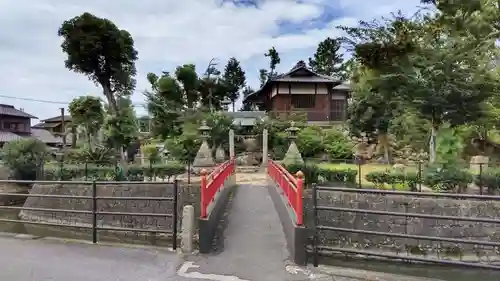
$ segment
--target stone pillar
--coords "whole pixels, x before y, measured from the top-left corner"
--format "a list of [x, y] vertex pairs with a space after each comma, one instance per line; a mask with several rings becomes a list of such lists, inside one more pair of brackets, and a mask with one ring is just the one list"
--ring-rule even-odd
[[202, 142], [202, 143], [198, 151], [193, 163], [193, 168], [200, 168], [207, 167], [211, 168], [215, 166], [215, 163], [213, 158], [211, 149], [207, 141], [208, 139], [208, 135], [211, 128], [206, 125], [206, 121], [203, 121], [202, 126], [200, 126], [199, 131], [201, 132]]
[[183, 209], [182, 220], [181, 243], [181, 253], [190, 253], [194, 251], [193, 242], [193, 237], [195, 233], [195, 222], [194, 207], [191, 205], [186, 205]]
[[304, 164], [301, 154], [295, 142], [295, 141], [297, 137], [297, 133], [300, 129], [296, 127], [295, 126], [295, 122], [291, 121], [291, 126], [286, 130], [289, 134], [290, 145], [283, 160], [283, 164]]
[[235, 139], [234, 130], [232, 129], [230, 129], [229, 134], [229, 155], [231, 160], [234, 156], [235, 158], [235, 146], [234, 137]]
[[267, 166], [268, 162], [268, 129], [264, 129], [263, 131], [262, 148], [262, 166]]

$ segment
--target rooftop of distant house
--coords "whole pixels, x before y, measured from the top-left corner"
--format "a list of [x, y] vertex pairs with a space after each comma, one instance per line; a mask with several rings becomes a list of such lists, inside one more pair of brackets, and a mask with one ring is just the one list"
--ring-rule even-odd
[[38, 119], [38, 118], [32, 115], [25, 112], [24, 111], [23, 109], [16, 109], [13, 105], [1, 104], [0, 105], [0, 115], [11, 116], [15, 117], [28, 118]]

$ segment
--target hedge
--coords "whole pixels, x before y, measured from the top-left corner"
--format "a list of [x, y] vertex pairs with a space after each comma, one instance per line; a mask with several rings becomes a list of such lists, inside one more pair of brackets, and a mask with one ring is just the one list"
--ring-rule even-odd
[[386, 184], [391, 185], [406, 185], [412, 191], [416, 191], [418, 183], [422, 183], [436, 191], [455, 191], [458, 187], [461, 191], [467, 188], [467, 184], [471, 183], [474, 178], [468, 171], [455, 167], [439, 168], [441, 167], [430, 167], [423, 171], [421, 177], [415, 172], [404, 172], [395, 170], [377, 171], [369, 173], [365, 176], [366, 180], [373, 183], [377, 186], [380, 187]]
[[293, 164], [283, 165], [290, 173], [294, 174], [299, 170], [303, 172], [304, 174], [306, 188], [312, 184], [339, 183], [343, 184], [347, 186], [355, 185], [356, 181], [357, 171], [353, 169], [343, 168], [333, 168], [321, 167], [313, 163], [307, 163], [303, 164]]
[[388, 185], [392, 185], [393, 187], [396, 185], [402, 185], [404, 189], [406, 187], [412, 191], [417, 191], [417, 185], [419, 182], [419, 178], [417, 173], [410, 172], [406, 173], [399, 171], [391, 171], [377, 171], [371, 172], [365, 175], [365, 179], [370, 182], [372, 182], [376, 186], [380, 188], [387, 184]]
[[[128, 172], [125, 178], [129, 181], [142, 181], [146, 178], [153, 177], [154, 178], [158, 177], [162, 179], [169, 179], [173, 176], [184, 173], [187, 170], [183, 164], [174, 162], [166, 164], [140, 165], [132, 165], [128, 166]], [[77, 179], [82, 180], [119, 180], [116, 167], [108, 165], [104, 166], [96, 165], [87, 165], [87, 167], [68, 165], [62, 167], [62, 180], [73, 180]], [[51, 165], [44, 168], [44, 174], [43, 178], [46, 180], [61, 180], [61, 167]]]

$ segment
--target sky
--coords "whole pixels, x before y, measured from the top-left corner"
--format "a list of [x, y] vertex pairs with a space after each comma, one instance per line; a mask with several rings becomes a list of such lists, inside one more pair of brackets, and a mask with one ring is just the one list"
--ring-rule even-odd
[[[287, 71], [300, 60], [307, 60], [314, 52], [319, 42], [328, 37], [336, 37], [343, 34], [335, 26], [356, 26], [359, 20], [369, 20], [389, 15], [400, 10], [409, 16], [419, 9], [419, 0], [252, 0], [127, 0], [113, 1], [91, 0], [0, 0], [0, 103], [13, 105], [41, 119], [56, 116], [73, 98], [84, 95], [94, 95], [102, 97], [102, 90], [82, 75], [67, 70], [64, 65], [65, 56], [60, 46], [62, 40], [56, 34], [63, 21], [86, 12], [112, 20], [119, 28], [129, 31], [135, 40], [135, 46], [140, 55], [137, 63], [137, 86], [132, 98], [138, 115], [145, 115], [143, 92], [149, 88], [146, 76], [149, 72], [173, 71], [178, 64], [194, 63], [199, 73], [203, 72], [211, 59], [215, 58], [221, 71], [229, 57], [235, 57], [240, 61], [247, 76], [247, 84], [257, 89], [259, 68], [268, 68], [268, 59], [263, 56], [272, 45], [280, 53], [281, 61], [277, 68], [278, 73]], [[54, 102], [36, 102], [31, 100], [41, 100]]]

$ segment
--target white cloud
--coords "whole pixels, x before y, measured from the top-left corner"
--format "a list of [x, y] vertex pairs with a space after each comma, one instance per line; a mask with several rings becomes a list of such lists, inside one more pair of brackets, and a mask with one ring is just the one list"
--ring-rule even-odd
[[[221, 0], [130, 0], [112, 1], [90, 0], [86, 1], [68, 0], [26, 0], [20, 1], [0, 0], [0, 95], [59, 101], [68, 101], [77, 96], [91, 93], [99, 96], [101, 90], [85, 77], [64, 69], [64, 55], [61, 50], [57, 30], [63, 21], [85, 12], [108, 18], [133, 35], [139, 55], [137, 92], [132, 99], [142, 102], [142, 92], [147, 86], [145, 75], [149, 72], [167, 71], [182, 63], [195, 63], [201, 72], [211, 58], [217, 57], [222, 67], [228, 57], [234, 56], [242, 61], [250, 83], [256, 86], [258, 69], [268, 66], [263, 54], [273, 45], [279, 51], [282, 61], [278, 70], [284, 71], [292, 67], [294, 63], [311, 55], [318, 42], [329, 36], [336, 36], [340, 34], [334, 26], [355, 24], [360, 19], [368, 20], [401, 9], [409, 14], [417, 10], [418, 0], [401, 1], [391, 0], [364, 1], [358, 0], [306, 0], [302, 1], [284, 0], [263, 0], [258, 7], [228, 4], [220, 5]], [[0, 97], [0, 103], [13, 104], [41, 118], [50, 117], [57, 114], [59, 105], [8, 99]], [[316, 28], [309, 23], [319, 20], [328, 5], [338, 15], [322, 28]], [[298, 33], [279, 32], [282, 21], [309, 28]]]

